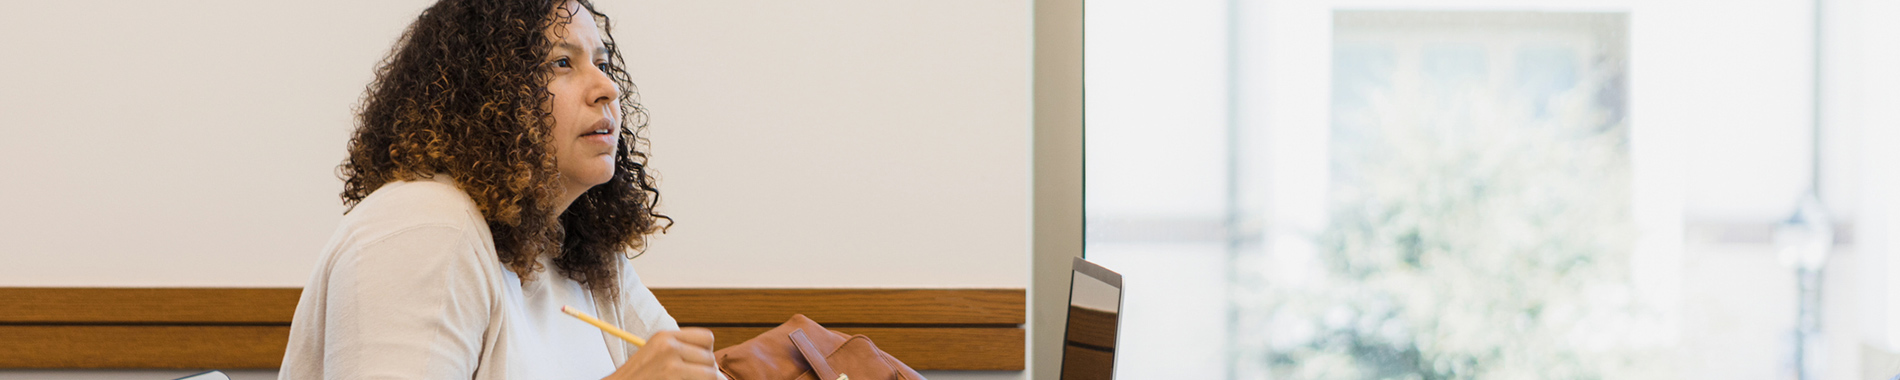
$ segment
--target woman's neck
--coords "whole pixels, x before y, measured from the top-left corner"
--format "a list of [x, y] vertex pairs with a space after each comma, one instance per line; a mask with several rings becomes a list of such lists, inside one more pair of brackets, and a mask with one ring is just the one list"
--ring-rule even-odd
[[564, 214], [565, 210], [583, 194], [584, 194], [587, 188], [582, 188], [576, 191], [574, 185], [564, 183], [562, 187], [563, 189], [562, 193], [553, 206], [553, 215], [559, 216]]

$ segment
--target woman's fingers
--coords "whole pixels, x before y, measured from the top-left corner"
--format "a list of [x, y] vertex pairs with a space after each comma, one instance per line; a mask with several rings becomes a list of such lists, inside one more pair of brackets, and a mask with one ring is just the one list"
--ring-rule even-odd
[[648, 339], [646, 344], [641, 347], [643, 351], [649, 347], [670, 347], [677, 339], [674, 331], [662, 331], [656, 333]]
[[714, 356], [711, 349], [713, 338], [711, 331], [703, 328], [691, 328], [678, 331], [665, 331], [657, 333], [618, 370], [613, 378], [638, 379], [656, 378], [673, 379], [708, 380], [721, 378], [714, 365]]
[[711, 365], [697, 364], [682, 364], [674, 368], [679, 369], [674, 373], [681, 378], [699, 380], [710, 380], [719, 378], [720, 374]]
[[710, 330], [702, 328], [687, 328], [677, 331], [668, 331], [657, 333], [642, 351], [653, 350], [655, 354], [663, 354], [670, 353], [682, 362], [709, 366], [713, 364], [714, 358], [711, 348], [713, 341], [713, 336]]
[[698, 365], [712, 366], [714, 362], [714, 355], [712, 351], [708, 349], [695, 347], [683, 347], [678, 350], [678, 355], [682, 362]]
[[674, 361], [667, 364], [662, 372], [666, 373], [669, 378], [700, 380], [706, 380], [715, 379], [720, 376], [714, 366], [707, 364], [692, 363], [684, 361]]
[[671, 332], [675, 339], [679, 340], [680, 342], [707, 348], [711, 348], [714, 341], [714, 336], [710, 330], [703, 328], [698, 328], [691, 327], [685, 328], [678, 331]]
[[711, 367], [714, 362], [714, 357], [711, 347], [714, 339], [710, 330], [699, 328], [687, 328], [674, 333], [674, 337], [679, 344], [676, 348], [677, 354], [683, 362]]

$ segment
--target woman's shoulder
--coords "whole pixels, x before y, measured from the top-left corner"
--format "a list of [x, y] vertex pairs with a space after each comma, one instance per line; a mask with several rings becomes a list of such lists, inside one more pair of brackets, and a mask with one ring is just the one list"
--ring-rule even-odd
[[459, 228], [485, 228], [486, 224], [471, 198], [444, 175], [437, 175], [432, 178], [393, 182], [383, 185], [366, 197], [345, 216], [344, 225], [354, 227], [361, 232], [378, 231], [394, 232], [424, 226], [433, 226]]
[[454, 271], [432, 271], [430, 276], [452, 276], [486, 272], [491, 263], [497, 263], [487, 225], [470, 199], [443, 175], [437, 175], [435, 179], [394, 182], [381, 186], [353, 208], [342, 220], [326, 249], [325, 270], [348, 273], [404, 272], [419, 268], [462, 268]]

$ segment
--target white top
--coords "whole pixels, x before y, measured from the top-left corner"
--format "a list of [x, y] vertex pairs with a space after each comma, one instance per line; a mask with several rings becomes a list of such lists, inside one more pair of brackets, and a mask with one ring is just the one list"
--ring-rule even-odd
[[596, 305], [594, 296], [578, 283], [557, 273], [549, 259], [540, 259], [546, 269], [525, 284], [499, 261], [489, 229], [471, 199], [444, 176], [432, 180], [389, 183], [374, 191], [343, 218], [299, 301], [279, 379], [598, 379], [611, 373], [636, 348], [558, 310], [563, 305], [574, 306], [642, 337], [679, 327], [623, 258], [620, 303]]

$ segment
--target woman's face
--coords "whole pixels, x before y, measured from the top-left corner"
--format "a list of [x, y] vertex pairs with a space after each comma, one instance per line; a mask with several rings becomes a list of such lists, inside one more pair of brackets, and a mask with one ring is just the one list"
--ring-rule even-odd
[[573, 12], [572, 21], [552, 28], [548, 35], [555, 45], [546, 62], [551, 72], [548, 88], [552, 94], [548, 108], [553, 117], [552, 149], [569, 203], [591, 187], [610, 181], [614, 172], [615, 154], [618, 143], [619, 89], [606, 73], [607, 53], [592, 14], [578, 4], [570, 2], [556, 13]]

